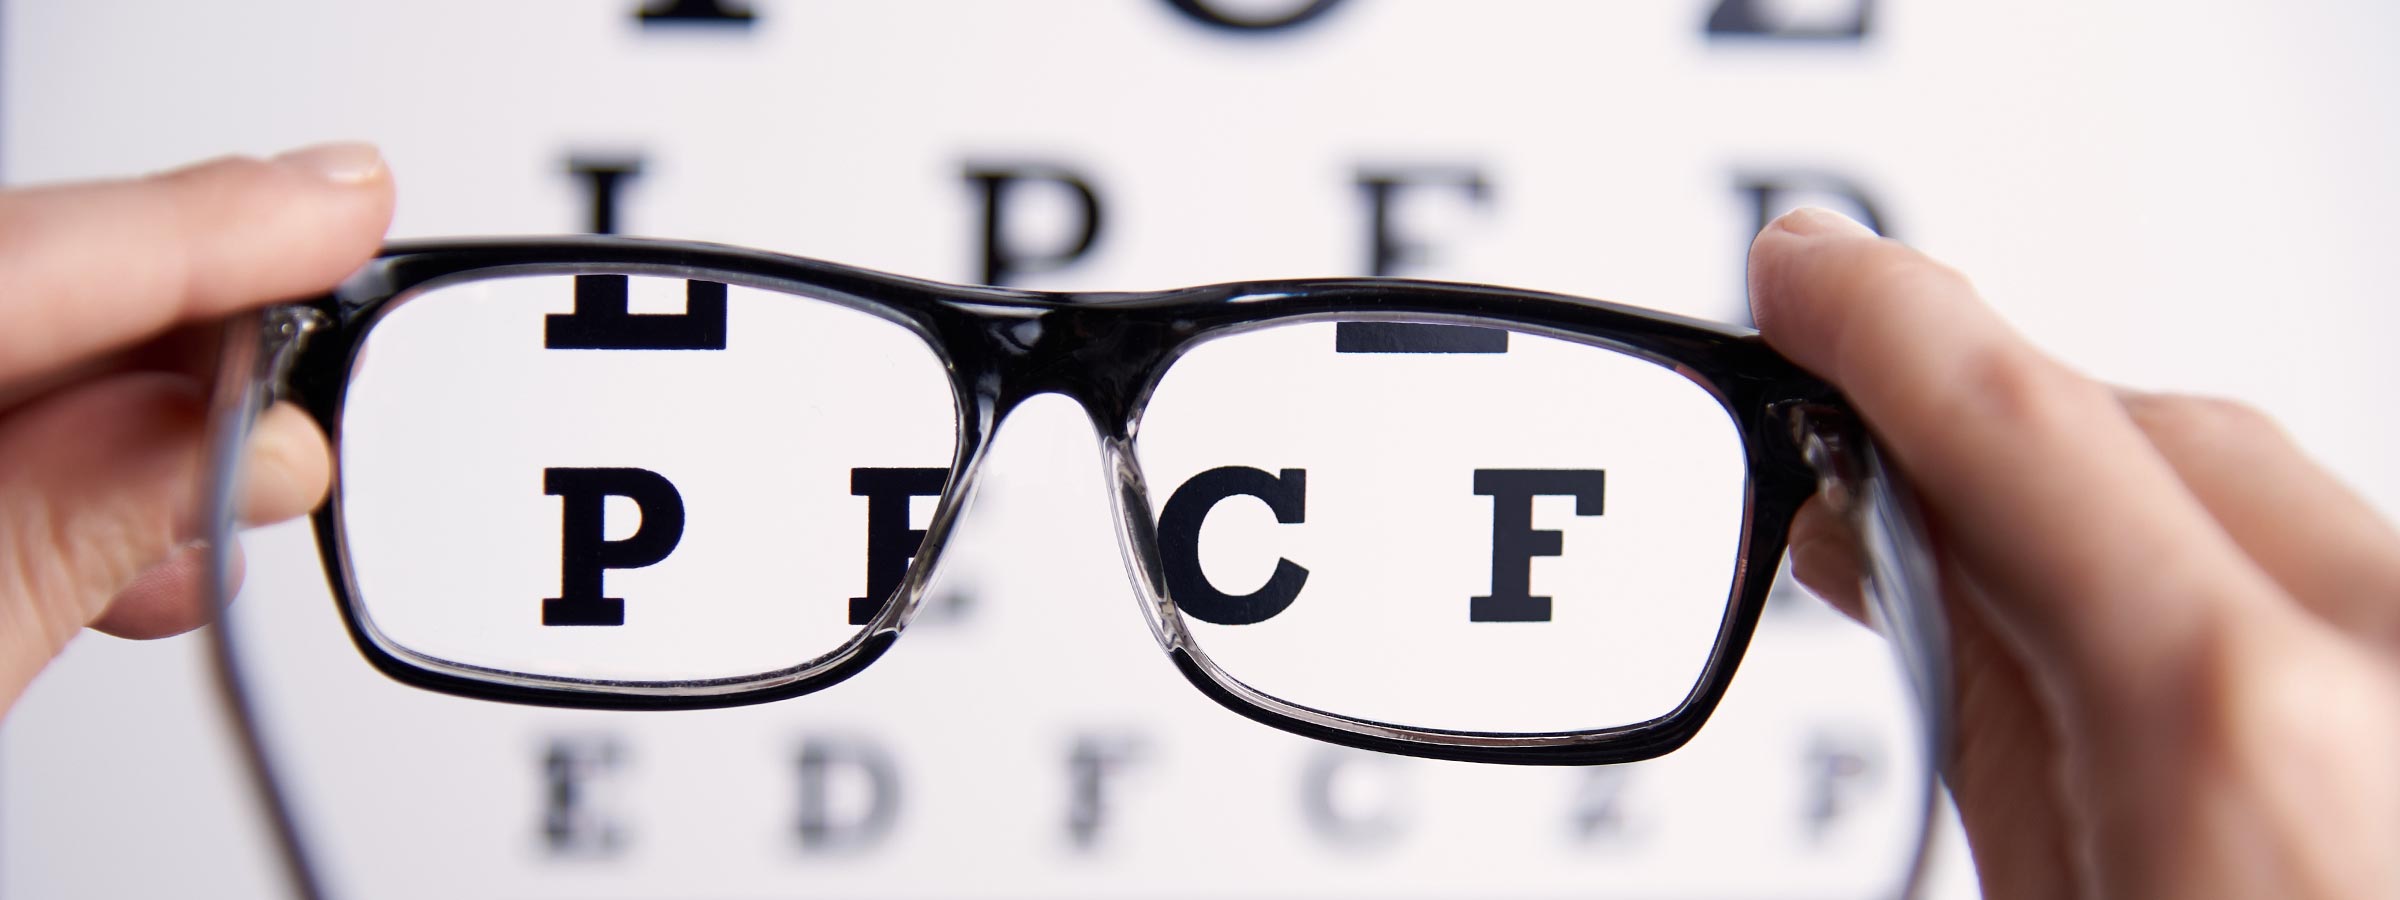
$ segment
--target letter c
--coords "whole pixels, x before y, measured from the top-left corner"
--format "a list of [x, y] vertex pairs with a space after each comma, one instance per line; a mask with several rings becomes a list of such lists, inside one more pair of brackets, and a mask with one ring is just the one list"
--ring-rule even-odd
[[1280, 613], [1293, 602], [1308, 577], [1307, 569], [1280, 557], [1271, 578], [1259, 589], [1243, 596], [1224, 593], [1208, 581], [1199, 563], [1199, 533], [1208, 514], [1220, 501], [1240, 494], [1264, 500], [1280, 524], [1299, 524], [1305, 520], [1305, 469], [1281, 469], [1279, 476], [1251, 467], [1226, 466], [1204, 471], [1187, 481], [1172, 494], [1161, 511], [1158, 536], [1168, 594], [1183, 613], [1206, 622], [1222, 625], [1258, 624]]

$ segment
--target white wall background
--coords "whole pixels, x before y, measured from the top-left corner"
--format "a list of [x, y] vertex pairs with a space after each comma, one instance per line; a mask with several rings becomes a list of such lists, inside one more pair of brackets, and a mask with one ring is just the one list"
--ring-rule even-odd
[[[1112, 221], [1090, 259], [1030, 285], [1092, 289], [1361, 271], [1365, 247], [1357, 168], [1418, 163], [1479, 166], [1493, 186], [1490, 205], [1411, 208], [1437, 252], [1412, 274], [1558, 290], [1707, 315], [1733, 314], [1749, 211], [1732, 181], [1743, 170], [1829, 169], [1872, 191], [1894, 232], [1965, 268], [2010, 319], [2077, 365], [2138, 386], [2228, 394], [2262, 406], [2385, 510], [2400, 509], [2400, 432], [2387, 414], [2400, 147], [2400, 14], [2384, 3], [1877, 2], [1871, 35], [1858, 44], [1706, 40], [1707, 2], [1454, 4], [1359, 0], [1290, 35], [1230, 39], [1147, 2], [847, 3], [760, 0], [758, 25], [739, 35], [642, 30], [626, 2], [0, 2], [0, 177], [13, 184], [149, 170], [224, 151], [262, 152], [334, 136], [382, 143], [403, 185], [396, 235], [568, 231], [585, 222], [567, 155], [621, 149], [647, 157], [623, 211], [627, 231], [740, 243], [950, 280], [973, 279], [976, 208], [959, 172], [966, 160], [1042, 160], [1079, 168], [1105, 193]], [[330, 632], [304, 531], [257, 535], [246, 606], [325, 639], [277, 649], [288, 748], [338, 884], [355, 896], [548, 896], [1859, 895], [1889, 857], [1873, 839], [1829, 848], [1806, 838], [1807, 753], [1827, 727], [1899, 762], [1906, 734], [1872, 638], [1816, 613], [1771, 620], [1720, 721], [1627, 800], [1653, 831], [1592, 842], [1567, 825], [1585, 774], [1408, 765], [1359, 768], [1358, 809], [1402, 809], [1407, 829], [1377, 847], [1339, 847], [1308, 823], [1295, 791], [1322, 751], [1217, 711], [1172, 675], [1143, 636], [1109, 538], [1089, 435], [1064, 404], [1037, 403], [1003, 430], [988, 491], [947, 577], [976, 598], [967, 619], [911, 637], [855, 687], [755, 711], [633, 720], [451, 705], [382, 683]], [[92, 634], [74, 644], [0, 727], [0, 892], [10, 897], [259, 896], [275, 891], [271, 863], [190, 637], [142, 646]], [[910, 800], [892, 837], [874, 853], [828, 862], [791, 845], [790, 754], [807, 738], [846, 734], [882, 740], [902, 762]], [[628, 830], [617, 852], [566, 859], [543, 849], [539, 757], [549, 741], [598, 734], [630, 754], [607, 799]], [[1116, 784], [1104, 843], [1077, 851], [1064, 836], [1066, 750], [1078, 736], [1128, 736], [1146, 750]], [[1973, 894], [1953, 836], [1942, 893]], [[1801, 20], [1848, 10], [1828, 2], [1772, 5]], [[1870, 822], [1892, 793], [1864, 795]]]

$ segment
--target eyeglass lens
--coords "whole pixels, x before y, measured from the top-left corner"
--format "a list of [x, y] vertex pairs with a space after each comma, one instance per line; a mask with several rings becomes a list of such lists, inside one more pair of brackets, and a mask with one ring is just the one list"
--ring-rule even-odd
[[[368, 332], [340, 414], [341, 517], [361, 611], [384, 641], [413, 653], [483, 669], [565, 679], [654, 682], [743, 678], [800, 666], [852, 640], [892, 596], [910, 566], [959, 447], [959, 413], [945, 365], [908, 326], [826, 299], [660, 276], [558, 275], [484, 279], [439, 287], [396, 304]], [[1285, 324], [1203, 341], [1172, 364], [1147, 405], [1134, 443], [1156, 518], [1159, 562], [1198, 651], [1233, 678], [1285, 702], [1407, 728], [1520, 733], [1592, 730], [1632, 724], [1670, 713], [1698, 681], [1728, 609], [1749, 486], [1742, 440], [1724, 408], [1703, 386], [1649, 359], [1549, 336], [1458, 326], [1356, 321]]]
[[1135, 445], [1156, 509], [1168, 586], [1199, 649], [1236, 679], [1287, 702], [1408, 728], [1527, 733], [1588, 730], [1633, 724], [1670, 713], [1698, 681], [1728, 606], [1745, 508], [1745, 446], [1723, 406], [1700, 385], [1644, 358], [1534, 334], [1438, 325], [1316, 322], [1253, 330], [1199, 345], [1170, 367], [1148, 406]]
[[419, 654], [477, 667], [550, 677], [622, 681], [733, 679], [786, 669], [837, 649], [858, 632], [900, 581], [943, 486], [957, 446], [957, 411], [944, 367], [923, 340], [902, 325], [830, 302], [702, 281], [615, 274], [484, 279], [438, 288], [399, 303], [368, 332], [339, 417], [342, 517], [360, 608], [387, 641]]

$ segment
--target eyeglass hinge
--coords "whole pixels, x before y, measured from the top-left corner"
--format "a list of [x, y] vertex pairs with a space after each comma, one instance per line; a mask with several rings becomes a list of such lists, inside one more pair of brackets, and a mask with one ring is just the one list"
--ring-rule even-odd
[[1802, 457], [1817, 474], [1821, 493], [1837, 513], [1846, 514], [1855, 505], [1856, 487], [1865, 475], [1857, 442], [1861, 439], [1857, 421], [1849, 411], [1833, 405], [1814, 402], [1794, 402], [1777, 406], [1777, 411], [1790, 427], [1793, 440]]
[[260, 346], [256, 374], [267, 395], [268, 402], [281, 399], [286, 389], [286, 378], [311, 335], [331, 325], [331, 319], [321, 311], [306, 305], [286, 305], [266, 309], [262, 315]]

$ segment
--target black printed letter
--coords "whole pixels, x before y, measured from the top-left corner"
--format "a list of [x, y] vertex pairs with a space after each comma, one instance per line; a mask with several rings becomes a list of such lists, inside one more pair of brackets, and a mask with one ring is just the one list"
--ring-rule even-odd
[[[1356, 851], [1388, 846], [1404, 834], [1406, 823], [1405, 783], [1398, 778], [1402, 770], [1394, 758], [1348, 750], [1328, 749], [1318, 752], [1307, 764], [1302, 776], [1301, 799], [1310, 828], [1327, 841]], [[1357, 796], [1361, 791], [1338, 791], [1336, 782], [1346, 776], [1352, 778], [1373, 777], [1372, 773], [1381, 773], [1389, 788], [1382, 809], [1343, 809], [1336, 796]]]
[[727, 343], [727, 303], [726, 284], [696, 280], [687, 281], [685, 314], [633, 314], [628, 311], [629, 284], [627, 275], [576, 275], [574, 282], [574, 313], [546, 316], [545, 348], [556, 350], [724, 350]]
[[1141, 756], [1142, 744], [1138, 739], [1123, 735], [1082, 735], [1075, 738], [1068, 760], [1070, 793], [1066, 827], [1070, 843], [1079, 851], [1089, 851], [1096, 846], [1108, 816], [1107, 783], [1111, 774], [1122, 770]]
[[1810, 742], [1805, 752], [1804, 773], [1807, 783], [1803, 816], [1807, 833], [1813, 841], [1822, 842], [1865, 801], [1864, 795], [1870, 793], [1880, 774], [1871, 742], [1856, 735], [1820, 731]]
[[897, 590], [924, 538], [924, 531], [909, 527], [909, 503], [911, 497], [940, 495], [949, 472], [942, 468], [855, 468], [851, 470], [851, 495], [868, 497], [867, 588], [865, 596], [849, 599], [849, 625], [866, 625]]
[[1561, 532], [1535, 529], [1531, 526], [1532, 496], [1574, 496], [1577, 516], [1595, 516], [1603, 513], [1604, 472], [1599, 470], [1533, 470], [1479, 469], [1474, 472], [1474, 493], [1493, 497], [1493, 558], [1490, 595], [1471, 598], [1470, 621], [1550, 621], [1552, 598], [1530, 596], [1530, 558], [1562, 554]]
[[642, 166], [638, 156], [593, 156], [575, 155], [568, 160], [568, 171], [587, 184], [590, 195], [589, 232], [596, 234], [617, 234], [618, 207], [621, 190], [626, 182], [640, 175]]
[[1193, 477], [1172, 494], [1161, 511], [1158, 534], [1168, 592], [1182, 612], [1204, 621], [1222, 625], [1255, 624], [1277, 615], [1293, 602], [1306, 580], [1308, 570], [1280, 557], [1267, 584], [1247, 595], [1231, 595], [1217, 589], [1207, 580], [1199, 561], [1199, 532], [1208, 514], [1220, 501], [1238, 495], [1254, 496], [1267, 504], [1279, 524], [1298, 524], [1305, 520], [1305, 469], [1283, 469], [1275, 476], [1254, 468], [1229, 466], [1208, 470]]
[[543, 792], [542, 839], [546, 851], [555, 856], [609, 857], [620, 853], [625, 842], [624, 829], [594, 795], [608, 793], [604, 776], [620, 767], [624, 756], [616, 739], [606, 737], [553, 739], [542, 756]]
[[1579, 840], [1589, 843], [1628, 838], [1633, 830], [1629, 815], [1627, 798], [1635, 770], [1632, 766], [1595, 766], [1585, 769], [1575, 796], [1571, 801], [1571, 832]]
[[[979, 188], [982, 203], [981, 282], [996, 286], [1013, 283], [1018, 276], [1057, 270], [1077, 260], [1090, 251], [1102, 231], [1102, 206], [1092, 185], [1083, 178], [1062, 168], [1031, 166], [985, 167], [969, 164], [964, 177]], [[1075, 196], [1082, 218], [1075, 237], [1060, 248], [1044, 252], [1013, 246], [1008, 238], [1007, 197], [1020, 195], [1015, 189], [1026, 182], [1045, 183], [1066, 189]]]
[[[1401, 194], [1412, 188], [1442, 186], [1460, 189], [1466, 198], [1477, 205], [1488, 205], [1490, 196], [1489, 184], [1478, 169], [1461, 167], [1362, 171], [1355, 177], [1368, 207], [1368, 274], [1376, 276], [1392, 275], [1423, 258], [1423, 244], [1405, 237], [1395, 223], [1395, 207]], [[1418, 323], [1342, 322], [1336, 326], [1336, 350], [1343, 353], [1506, 353], [1508, 334], [1506, 330]]]
[[[888, 836], [896, 822], [901, 786], [891, 758], [876, 744], [861, 740], [811, 739], [804, 742], [798, 758], [799, 804], [796, 829], [802, 850], [814, 853], [856, 853], [872, 849]], [[853, 803], [836, 804], [834, 773], [846, 769], [854, 771], [857, 790], [842, 793], [859, 798]]]
[[[684, 529], [684, 506], [674, 485], [656, 472], [635, 468], [546, 468], [544, 493], [562, 497], [562, 596], [543, 601], [543, 624], [549, 626], [616, 626], [624, 624], [624, 600], [603, 596], [604, 570], [647, 567], [664, 559], [676, 548]], [[607, 496], [623, 496], [636, 502], [641, 522], [634, 534], [622, 540], [608, 541], [604, 513]]]
[[1318, 18], [1338, 4], [1341, 0], [1300, 0], [1291, 11], [1280, 14], [1260, 15], [1235, 15], [1218, 10], [1213, 5], [1202, 0], [1167, 0], [1170, 6], [1195, 21], [1208, 26], [1235, 32], [1251, 33], [1276, 31], [1293, 28]]

